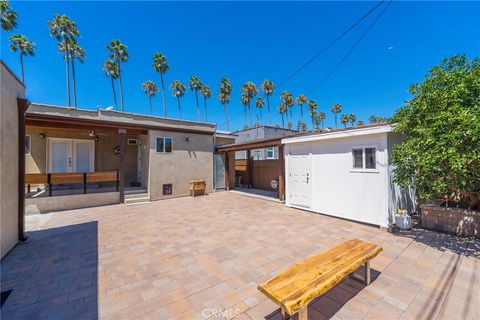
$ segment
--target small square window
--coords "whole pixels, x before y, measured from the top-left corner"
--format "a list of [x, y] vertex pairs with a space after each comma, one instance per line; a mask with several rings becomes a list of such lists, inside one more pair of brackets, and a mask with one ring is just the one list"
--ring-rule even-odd
[[172, 193], [173, 189], [172, 184], [163, 184], [163, 195], [172, 195]]
[[30, 135], [26, 135], [25, 138], [25, 155], [31, 155], [31, 137]]
[[275, 159], [274, 148], [275, 147], [267, 147], [266, 150], [266, 158], [269, 159]]
[[353, 158], [353, 167], [356, 169], [363, 169], [363, 150], [361, 149], [354, 149], [352, 150]]
[[376, 163], [375, 152], [375, 148], [365, 148], [365, 168], [368, 169], [376, 169]]
[[156, 152], [159, 153], [171, 153], [173, 148], [173, 139], [171, 138], [156, 137]]

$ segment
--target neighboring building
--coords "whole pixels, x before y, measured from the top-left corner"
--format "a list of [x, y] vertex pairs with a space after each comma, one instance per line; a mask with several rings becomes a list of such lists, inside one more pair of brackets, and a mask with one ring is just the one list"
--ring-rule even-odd
[[[227, 190], [234, 186], [234, 183], [229, 184], [229, 181], [234, 181], [235, 177], [235, 161], [230, 161], [227, 163], [225, 154], [216, 152], [214, 155], [214, 187], [216, 190], [227, 189]], [[237, 134], [227, 131], [217, 130], [215, 134], [215, 147], [218, 147], [235, 143], [235, 139], [237, 138]], [[231, 152], [229, 159], [234, 159], [234, 154], [235, 153]], [[226, 174], [229, 174], [229, 179], [226, 179]]]
[[[281, 137], [288, 136], [298, 133], [296, 130], [286, 129], [278, 127], [268, 126], [259, 126], [257, 127], [248, 129], [234, 132], [237, 136], [235, 143], [240, 143], [252, 141]], [[253, 160], [276, 160], [279, 158], [278, 153], [278, 147], [267, 147], [267, 148], [251, 150], [250, 153]], [[235, 154], [235, 159], [247, 159], [247, 151], [237, 151]]]
[[[49, 182], [43, 181], [37, 193], [37, 185], [32, 185], [26, 206], [32, 211], [49, 211], [122, 202], [126, 193], [127, 202], [132, 196], [128, 193], [138, 193], [137, 200], [149, 201], [189, 195], [189, 180], [206, 180], [207, 192], [213, 191], [213, 158], [215, 125], [183, 120], [178, 120], [100, 109], [93, 111], [38, 104], [31, 104], [26, 115], [26, 169], [27, 177], [45, 177], [45, 173], [71, 173], [72, 179], [81, 178], [77, 173], [87, 173], [86, 178], [89, 183], [87, 193], [71, 195], [70, 189], [74, 187], [71, 183], [62, 183], [62, 177], [53, 187], [53, 196], [49, 197], [42, 191]], [[82, 191], [82, 181], [77, 181], [77, 190]], [[116, 181], [114, 172], [118, 172], [120, 181]]]
[[393, 222], [394, 216], [398, 209], [407, 209], [411, 214], [415, 209], [415, 196], [413, 190], [401, 188], [393, 182], [391, 154], [394, 144], [401, 142], [401, 137], [396, 133], [392, 132], [392, 126], [387, 124], [378, 124], [334, 130], [282, 139], [285, 149], [286, 191], [286, 205], [293, 207], [301, 208], [329, 215], [386, 227]]
[[5, 64], [0, 59], [1, 88], [0, 111], [0, 148], [1, 152], [0, 165], [0, 217], [1, 221], [0, 228], [0, 238], [1, 246], [0, 257], [4, 257], [14, 246], [18, 240], [23, 238], [23, 219], [20, 220], [19, 209], [22, 204], [19, 194], [19, 133], [19, 110], [22, 106], [18, 99], [24, 99], [25, 95], [25, 88], [23, 84]]

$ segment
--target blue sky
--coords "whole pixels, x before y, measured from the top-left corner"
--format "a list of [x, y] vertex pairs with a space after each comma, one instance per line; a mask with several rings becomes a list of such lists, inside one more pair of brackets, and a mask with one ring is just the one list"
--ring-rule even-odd
[[[254, 2], [234, 3], [228, 2], [178, 3], [156, 2], [14, 2], [10, 3], [19, 16], [19, 25], [15, 32], [25, 34], [36, 43], [37, 50], [35, 58], [25, 58], [25, 73], [28, 97], [31, 101], [66, 106], [64, 61], [58, 52], [55, 39], [50, 37], [47, 22], [54, 13], [69, 15], [77, 24], [82, 35], [79, 42], [88, 53], [85, 63], [76, 67], [78, 104], [80, 108], [94, 109], [98, 106], [106, 107], [113, 104], [110, 82], [100, 68], [108, 53], [104, 46], [112, 39], [119, 39], [128, 46], [130, 59], [123, 67], [125, 107], [127, 112], [148, 113], [148, 99], [139, 86], [142, 82], [150, 79], [160, 84], [159, 76], [151, 67], [151, 57], [156, 50], [166, 55], [171, 68], [165, 77], [167, 83], [177, 79], [187, 84], [190, 75], [197, 75], [212, 88], [213, 96], [208, 102], [209, 122], [217, 122], [219, 129], [225, 129], [225, 115], [217, 98], [219, 78], [228, 76], [233, 83], [234, 91], [229, 109], [230, 129], [239, 129], [246, 123], [240, 101], [240, 88], [245, 81], [253, 81], [258, 85], [267, 78], [279, 83], [372, 7], [376, 2]], [[408, 88], [411, 83], [421, 81], [429, 68], [445, 57], [464, 52], [471, 58], [480, 55], [480, 2], [393, 2], [385, 13], [342, 66], [324, 83], [308, 95], [327, 113], [326, 126], [334, 126], [334, 119], [329, 107], [334, 103], [340, 103], [345, 113], [355, 113], [358, 119], [366, 122], [371, 114], [389, 116], [409, 98]], [[271, 100], [273, 124], [281, 123], [281, 118], [277, 111], [280, 92], [287, 89], [295, 95], [308, 92], [334, 67], [380, 12], [381, 8], [332, 48], [320, 56], [307, 68], [279, 89]], [[18, 55], [8, 50], [7, 34], [1, 33], [1, 57], [16, 73], [20, 74]], [[196, 120], [195, 95], [188, 91], [182, 101], [183, 118]], [[170, 117], [178, 117], [176, 99], [167, 90], [167, 102]], [[162, 115], [161, 92], [154, 99], [154, 114]], [[299, 109], [294, 108], [294, 120], [298, 119]], [[252, 115], [258, 112], [252, 107]]]

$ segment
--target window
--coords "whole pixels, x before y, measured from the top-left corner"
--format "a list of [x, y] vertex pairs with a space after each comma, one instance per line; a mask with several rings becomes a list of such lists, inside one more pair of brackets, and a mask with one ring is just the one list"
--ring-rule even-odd
[[159, 153], [171, 153], [173, 148], [172, 146], [173, 142], [173, 138], [169, 138], [157, 137], [156, 140], [156, 152]]
[[356, 169], [368, 169], [372, 170], [376, 169], [376, 148], [372, 147], [368, 147], [366, 148], [356, 148], [352, 149], [353, 164], [353, 168]]
[[266, 150], [266, 158], [269, 159], [275, 159], [274, 148], [275, 147], [267, 147]]
[[31, 155], [31, 137], [30, 135], [26, 135], [25, 138], [25, 155]]

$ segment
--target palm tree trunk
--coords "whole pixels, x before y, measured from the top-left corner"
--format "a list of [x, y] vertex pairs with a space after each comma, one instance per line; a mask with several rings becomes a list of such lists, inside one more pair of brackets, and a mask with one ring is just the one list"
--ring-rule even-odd
[[268, 115], [269, 121], [270, 126], [271, 124], [271, 117], [270, 108], [269, 99], [269, 95], [266, 95], [267, 101]]
[[260, 108], [260, 124], [263, 125], [263, 119], [262, 112], [262, 108]]
[[281, 113], [282, 117], [282, 127], [285, 128], [284, 119], [284, 115], [285, 114]]
[[198, 92], [199, 91], [195, 90], [195, 94], [197, 107], [198, 121], [200, 121], [200, 110], [198, 98]]
[[301, 104], [301, 120], [303, 123], [303, 104]]
[[226, 118], [226, 128], [227, 132], [229, 130], [228, 121], [228, 116], [227, 107], [228, 106], [224, 105], [224, 110]]
[[70, 83], [69, 64], [69, 53], [66, 39], [64, 36], [65, 49], [65, 53], [66, 71], [66, 81], [67, 99], [67, 104], [69, 108], [71, 106], [70, 87]]
[[20, 59], [21, 69], [22, 79], [22, 83], [25, 84], [24, 77], [24, 71], [23, 60], [23, 56], [20, 52]]
[[248, 106], [249, 117], [250, 127], [253, 127], [252, 124], [251, 112], [250, 103]]
[[164, 113], [164, 117], [168, 117], [167, 116], [166, 99], [164, 85], [163, 73], [160, 73], [161, 78], [162, 92], [163, 101]]
[[204, 98], [204, 106], [205, 110], [206, 122], [208, 122], [208, 115], [207, 104], [207, 100], [208, 99]]
[[113, 93], [115, 108], [116, 111], [118, 111], [118, 107], [117, 102], [116, 92], [114, 84], [114, 79], [111, 75], [110, 79], [111, 78], [112, 89]]
[[179, 112], [180, 119], [182, 119], [181, 109], [180, 98], [178, 95], [177, 97]]
[[124, 105], [123, 88], [122, 84], [121, 71], [120, 62], [121, 61], [117, 60], [118, 66], [118, 70], [119, 78], [118, 76], [119, 82], [120, 97], [121, 103], [121, 111], [124, 112]]
[[77, 107], [76, 88], [76, 80], [75, 75], [74, 60], [76, 60], [72, 57], [71, 61], [72, 71], [73, 88], [74, 106], [76, 109]]
[[336, 128], [338, 128], [337, 121], [337, 113], [335, 113], [335, 124]]
[[149, 99], [150, 111], [151, 116], [153, 114], [152, 105], [152, 96], [149, 96]]

